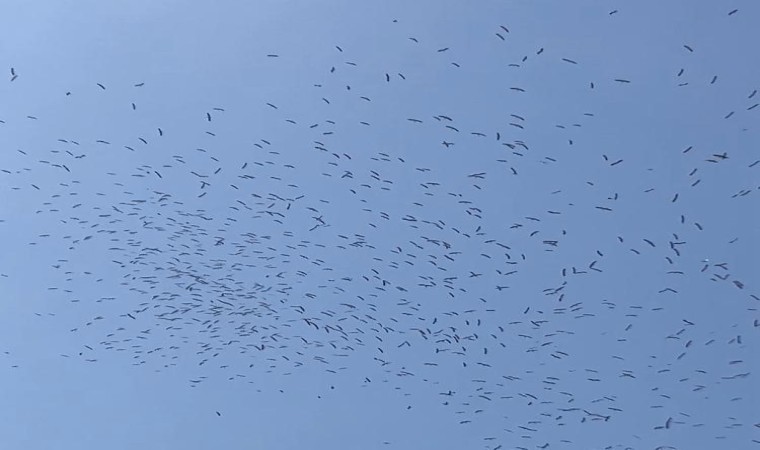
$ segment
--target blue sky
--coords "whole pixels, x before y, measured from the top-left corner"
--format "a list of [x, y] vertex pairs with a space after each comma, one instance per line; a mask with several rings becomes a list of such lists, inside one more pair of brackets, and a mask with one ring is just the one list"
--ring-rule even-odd
[[752, 57], [760, 6], [752, 2], [485, 1], [139, 2], [4, 2], [0, 8], [0, 144], [0, 447], [25, 449], [174, 448], [548, 449], [760, 448], [757, 381], [758, 325], [758, 130], [760, 65]]

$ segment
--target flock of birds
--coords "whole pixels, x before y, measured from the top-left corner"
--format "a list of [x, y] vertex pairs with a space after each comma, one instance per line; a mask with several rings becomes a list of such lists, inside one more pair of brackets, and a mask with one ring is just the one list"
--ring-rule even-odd
[[[481, 437], [487, 449], [579, 448], [565, 429], [617, 427], [619, 440], [605, 448], [636, 448], [639, 439], [664, 441], [657, 449], [680, 448], [669, 433], [683, 429], [720, 444], [739, 435], [741, 445], [760, 448], [760, 418], [741, 417], [752, 390], [760, 321], [752, 268], [733, 266], [733, 249], [756, 243], [755, 225], [715, 217], [715, 204], [749, 221], [756, 220], [759, 161], [749, 148], [701, 145], [682, 135], [678, 148], [656, 147], [668, 160], [646, 160], [629, 146], [600, 148], [594, 137], [605, 133], [605, 109], [574, 104], [573, 115], [558, 124], [516, 106], [531, 102], [529, 83], [479, 81], [465, 87], [466, 79], [479, 69], [453, 43], [436, 46], [418, 36], [404, 36], [398, 20], [388, 26], [387, 39], [419, 60], [418, 65], [384, 70], [346, 42], [334, 46], [331, 59], [316, 68], [305, 95], [297, 100], [269, 98], [250, 106], [211, 105], [161, 121], [155, 111], [162, 98], [149, 79], [124, 86], [101, 80], [62, 92], [61, 116], [84, 125], [51, 143], [32, 137], [56, 119], [42, 111], [0, 117], [0, 135], [6, 144], [0, 163], [1, 196], [25, 207], [0, 217], [0, 227], [27, 230], [33, 237], [15, 237], [59, 282], [46, 288], [49, 296], [62, 299], [57, 317], [68, 307], [87, 315], [69, 328], [83, 345], [60, 356], [95, 364], [107, 353], [123, 354], [135, 365], [164, 371], [183, 364], [192, 365], [191, 387], [217, 376], [245, 385], [262, 376], [292, 373], [308, 367], [323, 371], [327, 387], [333, 374], [347, 374], [366, 387], [387, 383], [414, 398], [408, 378], [426, 381], [463, 430], [486, 417], [499, 417], [500, 427]], [[498, 88], [502, 109], [440, 108], [413, 97], [433, 82], [486, 97]], [[540, 64], [544, 71], [584, 66], [576, 57], [556, 53], [548, 44], [514, 56], [499, 68], [510, 75]], [[625, 97], [635, 78], [593, 76], [587, 68], [588, 79], [568, 81], [581, 98]], [[756, 117], [757, 91], [749, 88], [733, 109], [714, 118], [727, 133], [751, 133], [731, 126], [738, 116]], [[710, 89], [720, 78], [688, 79], [689, 66], [673, 71], [667, 89]], [[515, 31], [497, 24], [480, 38], [494, 48], [509, 43]], [[14, 89], [26, 89], [22, 66], [8, 72]], [[262, 64], [274, 71], [287, 54], [262, 54]], [[13, 269], [0, 266], [0, 283], [13, 283]], [[108, 136], [88, 122], [114, 122]], [[96, 111], [87, 110], [76, 99], [94, 102]], [[684, 43], [680, 51], [697, 54], [699, 49]], [[728, 237], [722, 227], [744, 230]], [[721, 298], [688, 298], [696, 292]]]

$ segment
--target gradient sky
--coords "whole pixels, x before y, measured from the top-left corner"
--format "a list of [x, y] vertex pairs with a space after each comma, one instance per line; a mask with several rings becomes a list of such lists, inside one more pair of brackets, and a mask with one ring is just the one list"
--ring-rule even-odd
[[0, 251], [0, 448], [5, 449], [511, 449], [760, 449], [759, 382], [760, 157], [758, 143], [760, 64], [755, 56], [760, 5], [752, 1], [373, 1], [4, 1], [0, 6]]

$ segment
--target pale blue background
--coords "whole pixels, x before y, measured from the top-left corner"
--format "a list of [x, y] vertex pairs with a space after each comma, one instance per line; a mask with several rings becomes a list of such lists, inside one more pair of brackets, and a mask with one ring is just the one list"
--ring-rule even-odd
[[[756, 51], [760, 5], [752, 1], [214, 1], [3, 1], [0, 8], [0, 100], [0, 449], [414, 449], [609, 448], [760, 449], [758, 363], [760, 336], [757, 290], [760, 163], [758, 131], [760, 72]], [[169, 323], [167, 304], [184, 311]], [[318, 332], [302, 318], [317, 318]]]

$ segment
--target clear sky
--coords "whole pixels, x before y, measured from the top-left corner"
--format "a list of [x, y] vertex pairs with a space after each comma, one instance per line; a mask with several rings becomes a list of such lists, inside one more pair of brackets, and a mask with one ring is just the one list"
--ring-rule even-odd
[[760, 121], [759, 4], [753, 1], [401, 1], [44, 1], [8, 0], [0, 4], [0, 446], [4, 449], [492, 449], [760, 449], [760, 313], [760, 236]]

